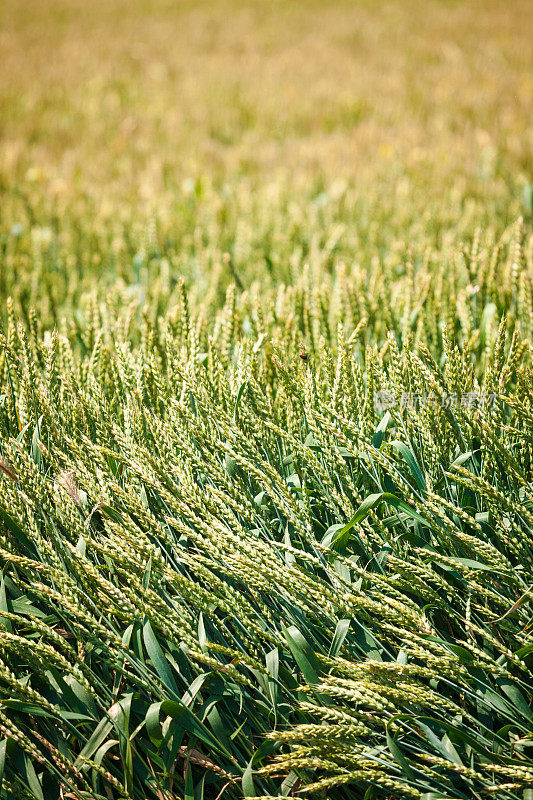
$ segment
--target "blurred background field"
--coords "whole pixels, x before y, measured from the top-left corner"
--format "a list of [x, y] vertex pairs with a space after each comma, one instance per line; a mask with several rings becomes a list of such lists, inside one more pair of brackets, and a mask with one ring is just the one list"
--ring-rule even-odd
[[0, 285], [1, 298], [13, 295], [17, 306], [38, 305], [42, 321], [50, 324], [85, 293], [117, 283], [140, 293], [163, 278], [170, 299], [180, 272], [194, 291], [222, 296], [230, 280], [245, 288], [259, 277], [264, 284], [294, 280], [314, 252], [327, 250], [327, 269], [384, 254], [401, 261], [407, 249], [438, 251], [472, 237], [478, 224], [498, 237], [521, 214], [531, 213], [533, 60], [533, 17], [529, 0], [471, 2], [400, 0], [385, 2], [170, 2], [51, 0], [4, 0], [0, 7], [2, 67], [0, 71], [0, 232], [4, 261]]

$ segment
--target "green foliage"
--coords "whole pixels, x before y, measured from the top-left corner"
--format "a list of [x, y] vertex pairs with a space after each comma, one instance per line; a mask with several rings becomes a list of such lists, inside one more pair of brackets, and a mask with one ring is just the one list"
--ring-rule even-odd
[[[22, 797], [139, 798], [204, 797], [281, 796], [299, 790], [333, 798], [394, 797], [476, 797], [487, 791], [516, 799], [533, 783], [530, 736], [533, 707], [529, 640], [533, 514], [531, 431], [530, 265], [521, 257], [523, 232], [520, 224], [492, 253], [479, 236], [457, 261], [454, 281], [427, 282], [431, 262], [411, 269], [413, 322], [405, 328], [406, 308], [372, 309], [375, 274], [326, 277], [317, 286], [308, 270], [297, 283], [272, 293], [229, 289], [221, 312], [208, 311], [179, 285], [180, 303], [162, 316], [112, 295], [105, 303], [93, 296], [62, 332], [41, 333], [34, 315], [28, 328], [18, 324], [10, 306], [1, 352], [0, 663], [3, 795]], [[499, 324], [510, 282], [522, 287]], [[405, 392], [433, 395], [428, 403], [401, 402]], [[475, 393], [493, 401], [480, 409], [465, 401]], [[384, 392], [391, 402], [385, 413], [378, 402]], [[472, 303], [466, 281], [477, 286]], [[455, 345], [447, 326], [454, 319]]]

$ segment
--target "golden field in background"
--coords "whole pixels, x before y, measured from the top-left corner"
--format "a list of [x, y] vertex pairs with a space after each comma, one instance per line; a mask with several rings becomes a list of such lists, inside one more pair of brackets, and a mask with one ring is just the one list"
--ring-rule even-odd
[[518, 212], [520, 184], [531, 177], [532, 162], [533, 18], [528, 0], [470, 2], [466, 3], [405, 0], [382, 2], [170, 2], [47, 0], [5, 0], [0, 9], [2, 68], [0, 73], [1, 173], [3, 194], [19, 187], [44, 200], [64, 196], [70, 203], [86, 193], [108, 203], [119, 199], [127, 208], [164, 201], [165, 193], [178, 190], [183, 180], [207, 174], [222, 182], [243, 175], [262, 185], [283, 175], [304, 183], [317, 176], [329, 182], [343, 178], [369, 186], [375, 181], [386, 181], [392, 189], [404, 180], [407, 194], [422, 186], [428, 197], [444, 200], [453, 189], [466, 197], [497, 197], [510, 214]]
[[533, 59], [530, 45], [533, 29], [528, 1], [467, 3], [406, 0], [383, 2], [126, 2], [62, 0], [5, 1], [0, 8], [2, 67], [0, 71], [0, 220], [5, 258], [0, 297], [13, 296], [16, 307], [36, 306], [43, 324], [50, 324], [96, 285], [150, 288], [161, 275], [161, 257], [167, 294], [176, 302], [176, 274], [184, 275], [193, 292], [222, 301], [229, 281], [245, 288], [258, 279], [267, 285], [294, 280], [316, 251], [326, 251], [329, 271], [339, 264], [369, 263], [374, 256], [403, 260], [407, 251], [440, 253], [471, 238], [479, 225], [494, 242], [519, 215], [531, 213]]

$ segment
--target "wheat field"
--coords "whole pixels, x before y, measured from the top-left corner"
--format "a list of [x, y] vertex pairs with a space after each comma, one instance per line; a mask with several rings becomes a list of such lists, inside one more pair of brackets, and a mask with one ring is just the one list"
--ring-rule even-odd
[[0, 798], [19, 800], [224, 800], [294, 797], [339, 800], [530, 800], [533, 796], [533, 126], [533, 17], [530, 0], [363, 0], [241, 1], [117, 0], [3, 0], [0, 17]]

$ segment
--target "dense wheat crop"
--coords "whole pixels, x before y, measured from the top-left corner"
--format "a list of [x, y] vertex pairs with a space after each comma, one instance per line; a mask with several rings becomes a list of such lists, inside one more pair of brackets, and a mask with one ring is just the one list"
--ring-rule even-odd
[[533, 795], [533, 343], [533, 72], [530, 1], [226, 2], [4, 0], [0, 16], [0, 797], [45, 800], [201, 800], [314, 796], [334, 800], [529, 800]]

